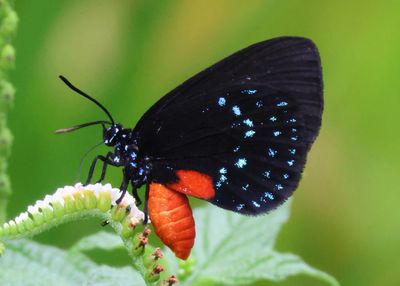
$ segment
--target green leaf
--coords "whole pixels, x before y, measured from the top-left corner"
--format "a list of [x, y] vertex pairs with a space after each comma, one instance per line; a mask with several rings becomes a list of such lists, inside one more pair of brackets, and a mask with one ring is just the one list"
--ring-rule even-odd
[[145, 285], [145, 283], [138, 273], [130, 267], [114, 268], [107, 266], [97, 265], [84, 255], [78, 252], [71, 253], [51, 246], [45, 246], [29, 240], [20, 240], [7, 243], [7, 248], [0, 260], [0, 285], [15, 286], [23, 285], [26, 286], [52, 285], [63, 286], [88, 285], [104, 286], [109, 285], [140, 286]]
[[[274, 250], [275, 241], [282, 224], [288, 220], [290, 206], [286, 205], [268, 215], [257, 217], [246, 217], [210, 206], [195, 210], [195, 216], [197, 227], [197, 238], [190, 260], [178, 262], [170, 251], [165, 252], [165, 259], [168, 264], [168, 268], [175, 273], [179, 273], [180, 285], [246, 285], [258, 282], [277, 282], [296, 275], [306, 275], [323, 281], [332, 285], [339, 285], [335, 279], [329, 275], [308, 265], [296, 255], [280, 253]], [[28, 240], [23, 240], [7, 243], [7, 248], [0, 260], [0, 285], [78, 285], [144, 285], [145, 283], [139, 274], [131, 267], [117, 268], [96, 264], [81, 252], [96, 249], [112, 250], [122, 247], [122, 241], [119, 236], [105, 232], [100, 232], [79, 240], [68, 252], [49, 246], [44, 246]]]
[[103, 231], [100, 231], [95, 234], [85, 237], [78, 241], [70, 250], [72, 252], [78, 251], [81, 252], [87, 251], [95, 249], [100, 249], [109, 251], [117, 249], [123, 249], [124, 247], [123, 242], [119, 236], [114, 234]]
[[[289, 218], [289, 204], [287, 204], [265, 216], [248, 217], [210, 206], [196, 210], [194, 215], [197, 226], [197, 236], [191, 259], [180, 264], [182, 285], [246, 285], [261, 281], [277, 282], [296, 275], [307, 275], [322, 280], [331, 285], [339, 285], [337, 281], [331, 276], [306, 264], [302, 259], [295, 255], [278, 253], [273, 249], [279, 231], [282, 225]], [[193, 271], [187, 274], [188, 264]]]

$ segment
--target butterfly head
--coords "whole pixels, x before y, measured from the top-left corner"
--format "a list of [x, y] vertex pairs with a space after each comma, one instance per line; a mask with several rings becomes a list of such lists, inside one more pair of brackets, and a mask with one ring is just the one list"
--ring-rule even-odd
[[121, 124], [114, 124], [107, 128], [104, 124], [103, 127], [103, 141], [106, 146], [115, 146], [120, 140], [121, 142], [122, 133], [125, 133], [123, 128]]
[[114, 124], [107, 128], [104, 124], [103, 127], [103, 141], [106, 146], [110, 146], [110, 147], [114, 146], [118, 144], [122, 145], [133, 144], [134, 138], [133, 139], [132, 129], [126, 128], [125, 128], [120, 124]]

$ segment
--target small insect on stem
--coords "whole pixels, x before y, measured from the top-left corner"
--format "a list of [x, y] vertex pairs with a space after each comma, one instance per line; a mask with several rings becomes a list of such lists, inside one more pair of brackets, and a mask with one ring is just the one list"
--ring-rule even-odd
[[108, 225], [109, 225], [110, 222], [107, 220], [105, 220], [101, 222], [101, 226], [104, 227]]

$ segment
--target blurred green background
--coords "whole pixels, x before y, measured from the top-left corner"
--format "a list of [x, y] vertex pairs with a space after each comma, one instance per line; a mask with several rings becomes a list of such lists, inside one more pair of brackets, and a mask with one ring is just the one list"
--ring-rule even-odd
[[[92, 104], [70, 91], [56, 76], [62, 74], [106, 105], [117, 120], [132, 127], [144, 112], [164, 94], [195, 73], [235, 51], [256, 42], [277, 36], [294, 35], [309, 37], [315, 41], [320, 50], [323, 65], [325, 88], [325, 109], [321, 133], [311, 152], [303, 181], [294, 196], [292, 218], [279, 235], [278, 250], [300, 254], [309, 264], [333, 274], [343, 285], [400, 285], [399, 262], [400, 247], [399, 208], [400, 189], [396, 180], [399, 171], [400, 147], [399, 123], [400, 57], [400, 1], [300, 1], [296, 0], [208, 1], [132, 1], [66, 0], [60, 1], [17, 1], [16, 9], [20, 17], [19, 31], [15, 43], [17, 51], [17, 66], [11, 77], [18, 90], [14, 107], [9, 116], [10, 127], [15, 136], [10, 171], [14, 192], [9, 205], [10, 218], [25, 210], [27, 205], [60, 187], [75, 182], [80, 159], [88, 148], [101, 141], [100, 127], [92, 127], [66, 135], [53, 135], [55, 129], [94, 120], [105, 119], [105, 115]], [[90, 221], [63, 226], [39, 236], [37, 240], [66, 248], [81, 237], [99, 229], [98, 222]], [[83, 164], [81, 179], [85, 178], [90, 160], [96, 153], [105, 153], [106, 148], [98, 147]], [[112, 170], [106, 180], [119, 187], [121, 177], [120, 170]], [[285, 285], [304, 285], [292, 279]], [[126, 261], [125, 254], [121, 253], [121, 261]]]

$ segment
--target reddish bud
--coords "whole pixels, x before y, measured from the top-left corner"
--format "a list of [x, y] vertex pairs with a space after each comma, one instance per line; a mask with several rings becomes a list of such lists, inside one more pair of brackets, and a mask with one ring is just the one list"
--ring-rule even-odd
[[154, 255], [154, 259], [155, 261], [159, 259], [163, 258], [163, 254], [160, 248], [156, 248], [156, 249], [152, 255], [153, 257]]
[[165, 279], [165, 284], [168, 284], [166, 285], [171, 286], [177, 283], [178, 282], [177, 278], [173, 275], [171, 275], [166, 281]]
[[150, 228], [146, 226], [144, 230], [143, 231], [142, 235], [145, 237], [148, 237], [150, 235], [151, 231], [151, 229]]
[[163, 266], [159, 265], [157, 265], [153, 268], [152, 273], [152, 275], [157, 275], [164, 271], [164, 270]]

